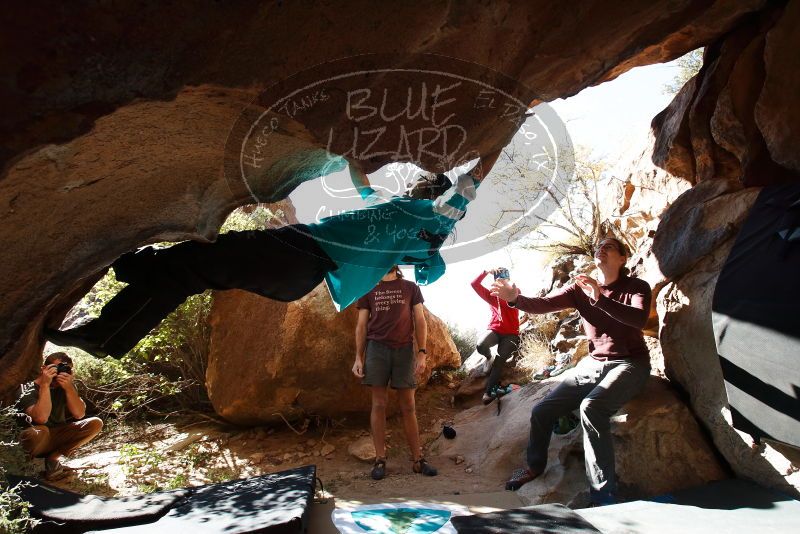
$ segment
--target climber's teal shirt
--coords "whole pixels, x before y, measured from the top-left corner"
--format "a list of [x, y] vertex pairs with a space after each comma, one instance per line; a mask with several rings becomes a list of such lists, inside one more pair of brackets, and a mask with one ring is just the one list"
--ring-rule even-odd
[[457, 222], [464, 214], [468, 203], [475, 199], [479, 182], [468, 173], [458, 177], [454, 185], [435, 200], [420, 200], [397, 196], [383, 199], [373, 188], [362, 188], [361, 193], [368, 204], [365, 208], [322, 219], [319, 223], [308, 225], [311, 233], [320, 246], [339, 267], [326, 275], [326, 282], [337, 310], [343, 309], [371, 290], [393, 265], [414, 265], [417, 284], [425, 285], [436, 281], [445, 271], [445, 264], [438, 250]]

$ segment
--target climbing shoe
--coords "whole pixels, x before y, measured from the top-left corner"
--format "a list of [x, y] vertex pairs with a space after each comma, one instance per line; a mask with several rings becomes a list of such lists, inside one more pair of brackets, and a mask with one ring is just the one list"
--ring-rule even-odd
[[505, 489], [511, 491], [516, 491], [524, 485], [538, 477], [541, 473], [536, 473], [528, 469], [518, 469], [513, 472], [509, 480], [506, 482]]
[[436, 476], [438, 473], [437, 469], [430, 465], [424, 458], [421, 458], [413, 463], [413, 471], [416, 473], [422, 474], [425, 476]]
[[384, 478], [386, 473], [386, 459], [382, 458], [376, 458], [373, 468], [370, 475], [373, 480], [380, 480]]

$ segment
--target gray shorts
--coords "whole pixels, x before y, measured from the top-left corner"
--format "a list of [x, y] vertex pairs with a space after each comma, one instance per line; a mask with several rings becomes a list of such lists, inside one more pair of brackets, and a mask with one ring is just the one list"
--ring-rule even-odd
[[408, 389], [417, 387], [414, 374], [415, 360], [412, 344], [398, 348], [393, 348], [373, 340], [368, 340], [365, 359], [363, 385], [378, 386], [390, 386], [395, 389]]

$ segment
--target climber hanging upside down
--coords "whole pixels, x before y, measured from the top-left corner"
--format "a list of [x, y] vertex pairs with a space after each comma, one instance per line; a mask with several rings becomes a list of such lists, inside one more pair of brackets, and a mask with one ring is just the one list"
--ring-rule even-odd
[[[482, 157], [470, 171], [459, 176], [453, 185], [444, 174], [426, 174], [417, 179], [402, 197], [381, 198], [369, 185], [369, 181], [356, 161], [348, 162], [351, 178], [367, 204], [365, 208], [329, 217], [313, 224], [299, 224], [254, 231], [228, 232], [212, 243], [188, 241], [163, 249], [149, 247], [123, 255], [112, 264], [118, 280], [129, 284], [104, 306], [99, 317], [81, 326], [65, 331], [45, 329], [45, 338], [57, 345], [74, 346], [98, 357], [124, 355], [189, 296], [208, 290], [242, 289], [279, 301], [292, 301], [309, 294], [324, 278], [337, 310], [343, 309], [371, 290], [393, 265], [414, 265], [417, 282], [422, 285], [432, 283], [444, 273], [445, 267], [439, 248], [464, 214], [468, 203], [475, 199], [477, 188], [497, 160], [500, 149]], [[383, 222], [404, 230], [402, 240], [396, 232], [382, 231]]]

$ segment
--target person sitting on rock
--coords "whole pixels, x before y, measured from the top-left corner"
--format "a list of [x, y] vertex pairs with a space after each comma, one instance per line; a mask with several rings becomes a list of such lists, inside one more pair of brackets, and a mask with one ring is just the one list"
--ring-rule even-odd
[[500, 155], [498, 150], [483, 157], [471, 171], [461, 175], [453, 185], [445, 175], [424, 175], [415, 181], [404, 196], [382, 198], [370, 187], [367, 177], [355, 161], [349, 163], [351, 178], [368, 205], [362, 209], [325, 218], [315, 224], [298, 224], [262, 230], [224, 233], [213, 243], [188, 241], [163, 249], [145, 248], [135, 253], [124, 254], [112, 265], [118, 280], [129, 284], [104, 306], [99, 317], [79, 327], [64, 331], [45, 329], [45, 338], [58, 345], [77, 347], [98, 357], [124, 355], [189, 296], [207, 290], [243, 289], [275, 300], [287, 302], [302, 298], [325, 279], [337, 310], [344, 308], [369, 291], [394, 264], [414, 265], [417, 283], [428, 284], [438, 279], [446, 269], [438, 249], [464, 214], [468, 203], [475, 198], [477, 187]]
[[585, 332], [590, 341], [590, 355], [582, 359], [575, 368], [565, 373], [559, 385], [532, 408], [530, 432], [526, 456], [528, 468], [517, 470], [506, 484], [506, 490], [516, 490], [542, 473], [546, 467], [548, 448], [554, 424], [560, 417], [579, 408], [583, 435], [586, 470], [590, 485], [590, 497], [594, 504], [607, 504], [615, 502], [616, 483], [614, 455], [610, 430], [610, 419], [613, 414], [642, 390], [650, 374], [649, 354], [642, 332], [649, 315], [652, 290], [645, 281], [628, 275], [625, 266], [629, 251], [619, 239], [609, 237], [600, 241], [594, 253], [594, 260], [598, 270], [598, 280], [586, 275], [575, 276], [575, 283], [542, 298], [523, 297], [515, 285], [501, 279], [494, 281], [492, 292], [520, 310], [538, 314], [573, 308], [579, 310]]
[[[375, 481], [384, 478], [386, 470], [385, 428], [388, 385], [396, 390], [406, 437], [412, 456], [414, 472], [433, 477], [438, 471], [423, 458], [415, 409], [416, 375], [425, 370], [427, 353], [426, 347], [427, 329], [421, 291], [415, 283], [405, 280], [399, 268], [395, 265], [371, 291], [357, 301], [358, 315], [356, 330], [356, 353], [352, 373], [363, 380], [361, 384], [371, 386], [371, 430], [376, 457], [371, 476]], [[414, 337], [418, 348], [416, 355], [413, 349]]]
[[[20, 386], [16, 406], [30, 426], [20, 433], [20, 443], [31, 458], [45, 457], [45, 478], [50, 482], [72, 475], [72, 469], [62, 464], [60, 459], [91, 440], [100, 432], [103, 426], [102, 420], [96, 417], [85, 418], [86, 404], [80, 397], [74, 385], [73, 368], [71, 359], [65, 352], [55, 352], [46, 357], [38, 377], [32, 382]], [[68, 422], [68, 417], [75, 420]]]
[[[509, 274], [506, 268], [496, 268], [489, 271], [483, 271], [471, 282], [471, 286], [479, 296], [489, 304], [491, 312], [491, 316], [488, 327], [488, 331], [477, 344], [476, 350], [486, 358], [490, 369], [485, 392], [482, 398], [483, 404], [490, 404], [497, 396], [497, 388], [505, 365], [518, 349], [520, 340], [519, 333], [520, 326], [527, 321], [527, 315], [520, 320], [519, 310], [508, 305], [506, 301], [492, 294], [482, 283], [486, 276], [491, 273], [495, 278], [508, 278]], [[497, 345], [497, 355], [493, 360], [491, 349]]]

